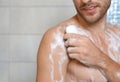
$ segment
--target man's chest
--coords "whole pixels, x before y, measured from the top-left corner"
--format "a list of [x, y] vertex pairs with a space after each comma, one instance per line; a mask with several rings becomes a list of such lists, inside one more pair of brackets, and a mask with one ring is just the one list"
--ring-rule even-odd
[[102, 73], [98, 70], [94, 68], [87, 67], [84, 65], [74, 60], [71, 60], [71, 61], [68, 66], [67, 77], [67, 81], [65, 82], [107, 82], [107, 80]]
[[113, 31], [111, 30], [107, 30], [109, 31], [105, 31], [105, 33], [103, 35], [95, 37], [96, 36], [91, 36], [92, 42], [103, 52], [110, 57], [110, 58], [118, 63], [120, 63], [120, 35], [119, 35]]

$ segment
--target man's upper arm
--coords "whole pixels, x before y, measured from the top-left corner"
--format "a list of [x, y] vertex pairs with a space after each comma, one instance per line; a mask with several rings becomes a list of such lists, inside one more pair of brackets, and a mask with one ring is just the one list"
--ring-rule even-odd
[[[61, 79], [61, 76], [60, 70], [62, 70], [61, 72], [63, 72], [62, 75], [64, 76], [66, 69], [65, 69], [67, 65], [67, 63], [66, 63], [67, 61], [66, 58], [67, 60], [67, 56], [65, 56], [66, 52], [65, 54], [65, 49], [63, 49], [60, 47], [59, 46], [59, 45], [54, 44], [55, 42], [55, 40], [53, 36], [55, 35], [53, 35], [55, 31], [56, 30], [50, 30], [46, 32], [42, 40], [38, 51], [37, 62], [37, 82], [52, 82], [50, 81], [57, 79], [55, 80], [60, 79]], [[64, 61], [63, 63], [62, 65], [61, 63], [61, 67], [59, 67], [60, 65], [58, 64], [62, 62], [63, 61]], [[62, 53], [62, 54], [59, 53], [63, 52]], [[63, 46], [65, 45], [60, 45]], [[64, 56], [59, 56], [62, 55]], [[64, 58], [59, 58], [62, 57]], [[65, 60], [66, 60], [65, 62], [64, 59]], [[55, 46], [52, 46], [53, 45]]]
[[46, 82], [51, 82], [48, 80], [50, 80], [49, 76], [50, 78], [49, 74], [46, 74], [50, 72], [49, 66], [50, 64], [48, 59], [50, 51], [49, 47], [50, 41], [51, 43], [49, 36], [50, 36], [48, 32], [46, 32], [43, 37], [38, 50], [37, 63], [37, 82], [45, 82], [45, 78], [46, 80]]

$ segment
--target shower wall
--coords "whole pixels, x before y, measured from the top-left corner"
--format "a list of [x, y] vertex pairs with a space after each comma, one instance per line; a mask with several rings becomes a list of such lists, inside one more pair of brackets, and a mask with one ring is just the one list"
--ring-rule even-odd
[[120, 26], [120, 0], [111, 0], [111, 5], [108, 12], [107, 21], [113, 24]]
[[73, 8], [72, 0], [0, 0], [0, 82], [35, 82], [36, 74], [36, 62], [37, 50], [42, 36], [45, 31], [49, 28], [66, 19], [67, 19], [75, 14], [75, 10]]

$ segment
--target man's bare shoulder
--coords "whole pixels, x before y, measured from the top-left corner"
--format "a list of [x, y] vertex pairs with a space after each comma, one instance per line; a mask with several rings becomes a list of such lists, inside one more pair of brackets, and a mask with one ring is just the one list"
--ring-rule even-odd
[[[62, 51], [64, 55], [66, 55], [64, 43], [63, 37], [65, 33], [65, 29], [68, 24], [72, 22], [70, 21], [73, 19], [69, 19], [69, 20], [63, 22], [58, 24], [58, 25], [55, 26], [48, 29], [44, 34], [41, 41], [38, 51], [38, 57], [40, 62], [43, 61], [45, 62], [48, 60], [45, 61], [45, 59], [47, 59], [51, 53], [52, 52], [53, 53], [54, 51], [54, 54], [59, 54], [59, 51], [61, 53]], [[59, 55], [54, 55], [57, 56]]]
[[43, 51], [43, 47], [44, 47], [49, 50], [50, 45], [56, 41], [56, 39], [63, 40], [63, 35], [64, 37], [66, 27], [71, 24], [75, 22], [75, 17], [73, 17], [69, 19], [56, 25], [56, 26], [50, 28], [45, 32], [43, 36], [40, 44], [40, 49], [39, 47], [40, 51]]

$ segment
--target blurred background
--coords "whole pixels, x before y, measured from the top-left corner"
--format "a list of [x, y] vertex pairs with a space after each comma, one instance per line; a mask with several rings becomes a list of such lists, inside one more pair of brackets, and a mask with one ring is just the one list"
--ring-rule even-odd
[[[75, 15], [76, 12], [73, 6], [72, 0], [0, 0], [0, 82], [35, 82], [36, 76], [36, 60], [37, 52], [39, 45], [39, 44], [44, 33], [47, 29], [53, 26], [54, 26], [60, 22], [65, 20]], [[108, 17], [107, 21], [118, 25], [120, 24], [120, 0], [113, 0], [112, 3], [112, 5], [108, 13]]]

